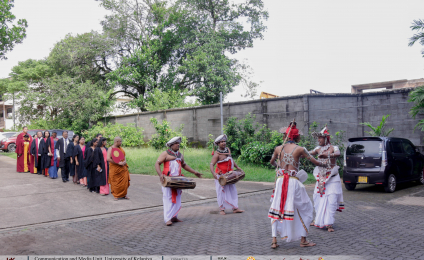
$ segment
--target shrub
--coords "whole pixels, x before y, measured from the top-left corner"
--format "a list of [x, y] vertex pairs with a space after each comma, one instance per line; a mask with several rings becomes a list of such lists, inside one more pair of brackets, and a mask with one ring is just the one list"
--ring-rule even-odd
[[239, 120], [235, 117], [230, 117], [228, 120], [226, 125], [224, 125], [224, 132], [228, 137], [228, 141], [231, 152], [233, 156], [239, 156], [244, 145], [249, 143], [255, 141], [255, 131], [258, 127], [258, 125], [254, 124], [255, 118], [254, 114], [253, 117], [250, 113], [243, 119]]
[[261, 165], [266, 167], [271, 168], [271, 165], [269, 163], [271, 159], [275, 147], [274, 145], [270, 143], [266, 143], [258, 141], [255, 141], [245, 145], [242, 150], [241, 154], [239, 158], [241, 160], [244, 162], [251, 163], [258, 165]]
[[157, 133], [153, 135], [151, 141], [150, 139], [149, 145], [151, 146], [157, 150], [161, 150], [165, 148], [166, 147], [166, 143], [172, 138], [178, 136], [182, 137], [182, 141], [180, 145], [181, 148], [187, 148], [187, 137], [186, 137], [182, 135], [182, 131], [184, 126], [183, 123], [176, 131], [172, 130], [168, 121], [164, 119], [161, 125], [156, 118], [151, 118], [150, 120], [154, 127]]
[[113, 143], [114, 138], [118, 136], [122, 138], [122, 146], [127, 147], [137, 147], [144, 144], [143, 138], [144, 139], [143, 130], [142, 128], [138, 128], [133, 124], [128, 124], [125, 126], [118, 123], [114, 124], [108, 123], [107, 125], [103, 125], [103, 123], [99, 122], [97, 124], [88, 130], [82, 131], [82, 136], [84, 136], [88, 141], [96, 137], [96, 135], [100, 133], [104, 137], [106, 138], [109, 145]]

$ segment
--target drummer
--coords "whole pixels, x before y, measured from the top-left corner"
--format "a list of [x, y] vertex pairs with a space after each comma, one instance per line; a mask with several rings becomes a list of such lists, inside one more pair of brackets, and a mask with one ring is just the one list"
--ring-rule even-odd
[[[218, 180], [221, 175], [233, 170], [235, 166], [235, 168], [240, 171], [242, 170], [235, 162], [232, 158], [230, 149], [226, 147], [227, 135], [221, 135], [216, 138], [214, 143], [218, 146], [217, 150], [213, 154], [212, 160], [210, 164], [210, 170], [213, 175], [215, 179], [215, 184], [217, 196], [217, 200], [220, 212], [221, 215], [225, 215], [225, 208], [232, 208], [233, 213], [241, 213], [245, 211], [238, 208], [238, 197], [237, 190], [235, 184], [230, 184], [223, 186], [220, 185]], [[215, 163], [217, 166], [214, 172]]]
[[[183, 176], [181, 172], [181, 168], [182, 168], [200, 178], [201, 178], [202, 174], [194, 170], [189, 166], [185, 162], [183, 156], [179, 151], [181, 141], [182, 141], [181, 137], [175, 137], [165, 144], [170, 148], [168, 150], [161, 153], [156, 163], [155, 164], [155, 168], [160, 178], [161, 183], [165, 182], [164, 181], [164, 175], [171, 176]], [[167, 226], [171, 226], [173, 222], [183, 222], [177, 218], [179, 212], [181, 208], [181, 198], [182, 190], [166, 187], [162, 187], [163, 197], [164, 220]], [[160, 166], [164, 162], [164, 168], [162, 173]]]

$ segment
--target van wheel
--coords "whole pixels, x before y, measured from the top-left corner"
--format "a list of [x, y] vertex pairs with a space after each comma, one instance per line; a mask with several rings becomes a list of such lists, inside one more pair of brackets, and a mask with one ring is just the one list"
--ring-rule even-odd
[[420, 184], [424, 185], [424, 168], [423, 170], [419, 180]]
[[346, 189], [350, 191], [354, 190], [356, 187], [356, 183], [344, 183]]
[[396, 187], [396, 177], [392, 174], [390, 174], [387, 180], [387, 183], [385, 187], [384, 188], [387, 193], [393, 193], [395, 191]]

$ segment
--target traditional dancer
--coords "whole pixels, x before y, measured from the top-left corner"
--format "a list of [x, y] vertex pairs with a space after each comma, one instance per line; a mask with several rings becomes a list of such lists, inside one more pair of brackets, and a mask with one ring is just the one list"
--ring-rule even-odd
[[[213, 175], [215, 179], [215, 183], [217, 196], [217, 200], [221, 215], [225, 215], [225, 208], [232, 208], [234, 213], [241, 213], [245, 211], [238, 208], [238, 197], [237, 190], [235, 184], [231, 184], [223, 186], [220, 185], [218, 180], [221, 175], [233, 170], [235, 166], [235, 168], [241, 171], [241, 169], [235, 162], [232, 158], [230, 149], [226, 147], [227, 135], [221, 135], [216, 138], [215, 143], [218, 147], [217, 151], [213, 153], [212, 160], [210, 164], [210, 170]], [[214, 170], [214, 165], [217, 164], [215, 171]]]
[[274, 166], [278, 167], [276, 173], [278, 177], [276, 181], [275, 192], [271, 199], [271, 205], [268, 216], [271, 220], [273, 241], [271, 247], [274, 249], [278, 247], [277, 240], [277, 234], [288, 242], [292, 241], [301, 240], [300, 247], [309, 247], [317, 245], [306, 240], [309, 229], [309, 224], [313, 218], [313, 206], [302, 183], [307, 179], [307, 174], [304, 170], [299, 170], [299, 159], [302, 155], [316, 165], [324, 166], [324, 164], [314, 159], [304, 147], [300, 147], [295, 143], [300, 141], [300, 135], [296, 125], [292, 123], [287, 129], [280, 129], [280, 132], [286, 133], [287, 143], [283, 145], [276, 147], [270, 163]]
[[334, 215], [337, 210], [341, 212], [344, 208], [342, 189], [340, 177], [338, 172], [339, 168], [336, 163], [336, 158], [340, 156], [340, 151], [338, 147], [330, 144], [330, 135], [326, 126], [321, 132], [317, 133], [315, 132], [311, 135], [318, 140], [319, 146], [309, 153], [312, 155], [318, 155], [318, 161], [319, 161], [328, 165], [327, 167], [315, 167], [313, 175], [317, 180], [313, 196], [315, 211], [316, 212], [315, 221], [310, 224], [323, 229], [325, 226], [329, 232], [334, 232]]
[[[197, 177], [201, 178], [202, 174], [194, 170], [189, 166], [185, 162], [183, 156], [179, 151], [180, 144], [182, 140], [181, 137], [173, 137], [166, 145], [170, 148], [166, 151], [161, 153], [156, 163], [155, 164], [155, 168], [160, 178], [161, 183], [165, 182], [164, 181], [164, 175], [171, 176], [183, 176], [181, 172], [181, 168], [196, 175]], [[167, 226], [171, 226], [173, 222], [183, 222], [177, 218], [179, 212], [181, 208], [181, 199], [182, 189], [175, 189], [167, 187], [162, 187], [163, 197], [164, 219]], [[164, 162], [164, 168], [162, 173], [160, 166]]]

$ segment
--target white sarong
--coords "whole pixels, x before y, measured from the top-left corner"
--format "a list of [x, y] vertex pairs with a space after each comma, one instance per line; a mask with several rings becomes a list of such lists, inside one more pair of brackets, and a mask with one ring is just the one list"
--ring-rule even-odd
[[280, 236], [282, 239], [286, 239], [287, 242], [299, 240], [303, 237], [307, 236], [309, 229], [309, 225], [313, 218], [313, 208], [312, 203], [308, 196], [304, 185], [300, 181], [292, 177], [289, 180], [286, 202], [282, 213], [280, 207], [282, 188], [283, 181], [286, 176], [282, 176], [277, 179], [275, 191], [272, 201], [268, 216], [271, 220], [272, 230], [272, 237]]
[[[179, 212], [181, 208], [181, 197], [182, 191], [181, 189], [177, 189], [176, 203], [172, 203], [172, 189], [168, 187], [162, 187], [163, 197], [163, 201], [164, 219], [165, 223], [172, 219], [172, 218], [177, 217]], [[180, 166], [178, 162], [179, 158], [175, 159], [177, 160], [169, 161], [169, 164], [170, 176], [179, 176], [180, 174]]]
[[235, 184], [231, 184], [223, 186], [220, 185], [218, 180], [215, 180], [216, 191], [217, 195], [217, 199], [218, 205], [220, 210], [224, 210], [227, 208], [232, 208], [233, 210], [238, 209], [238, 197], [237, 190]]
[[[342, 188], [341, 185], [341, 180], [338, 172], [339, 168], [337, 165], [331, 171], [330, 175], [325, 183], [325, 194], [320, 195], [318, 187], [319, 183], [317, 180], [315, 187], [313, 196], [315, 212], [316, 214], [314, 223], [316, 227], [323, 228], [330, 225], [334, 224], [335, 220], [334, 216], [336, 211], [340, 211], [340, 212], [344, 209]], [[319, 176], [319, 168], [315, 166], [314, 173], [315, 179], [319, 179], [318, 174]]]

